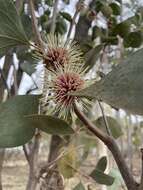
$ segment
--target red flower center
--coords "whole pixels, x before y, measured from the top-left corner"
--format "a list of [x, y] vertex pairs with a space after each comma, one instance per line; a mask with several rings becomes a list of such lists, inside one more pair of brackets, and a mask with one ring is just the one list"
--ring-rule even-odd
[[59, 47], [55, 48], [50, 48], [47, 53], [46, 58], [44, 61], [45, 64], [47, 69], [53, 68], [52, 69], [56, 70], [58, 66], [64, 66], [64, 64], [67, 64], [69, 60], [68, 55], [68, 51], [66, 49]]
[[54, 82], [54, 89], [56, 97], [56, 101], [59, 103], [60, 103], [65, 106], [70, 106], [73, 102], [75, 99], [75, 97], [68, 94], [71, 92], [72, 92], [82, 89], [84, 84], [84, 80], [82, 79], [81, 78], [79, 74], [73, 73], [64, 73], [57, 77], [55, 81]]

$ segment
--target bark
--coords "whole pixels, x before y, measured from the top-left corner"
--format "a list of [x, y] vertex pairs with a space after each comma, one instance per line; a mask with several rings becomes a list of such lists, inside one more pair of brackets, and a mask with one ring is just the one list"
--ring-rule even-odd
[[[63, 178], [58, 170], [56, 162], [50, 167], [45, 167], [41, 173], [41, 175], [43, 179], [41, 181], [40, 190], [52, 190], [56, 189], [60, 190], [64, 190], [64, 187]], [[58, 136], [57, 135], [53, 135], [51, 138], [50, 148], [50, 152], [49, 153], [47, 165], [55, 160], [59, 155], [59, 151], [60, 149], [63, 145], [63, 139], [62, 139]]]
[[5, 149], [0, 149], [0, 190], [4, 189], [2, 187], [2, 172], [4, 159], [5, 151]]
[[27, 149], [25, 153], [27, 160], [29, 164], [29, 174], [28, 181], [27, 185], [26, 190], [36, 190], [36, 187], [38, 183], [37, 169], [38, 167], [38, 154], [39, 152], [40, 138], [39, 134], [40, 133], [36, 134], [34, 138], [32, 143], [30, 143], [27, 145]]

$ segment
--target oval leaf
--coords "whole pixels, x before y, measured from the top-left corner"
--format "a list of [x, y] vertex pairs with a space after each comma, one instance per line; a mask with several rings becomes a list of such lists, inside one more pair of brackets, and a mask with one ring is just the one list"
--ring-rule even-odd
[[74, 131], [65, 121], [55, 117], [44, 115], [33, 115], [25, 117], [30, 121], [31, 125], [35, 126], [35, 128], [37, 128], [49, 134], [58, 135], [62, 135], [73, 134], [74, 132]]
[[[121, 126], [117, 121], [117, 120], [109, 116], [106, 116], [106, 119], [108, 123], [112, 136], [116, 139], [120, 137], [123, 133], [122, 132]], [[92, 122], [95, 123], [96, 126], [106, 133], [107, 133], [107, 132], [104, 119], [103, 117], [99, 117], [96, 121]]]
[[30, 65], [30, 63], [26, 61], [20, 65], [20, 68], [26, 73], [31, 76], [36, 70], [35, 66], [36, 65], [31, 63]]
[[85, 189], [82, 183], [81, 182], [72, 190], [85, 190]]
[[61, 153], [63, 150], [65, 153], [58, 161], [57, 163], [58, 167], [58, 169], [63, 176], [63, 177], [68, 179], [72, 177], [73, 177], [76, 172], [76, 171], [75, 167], [76, 169], [78, 165], [77, 159], [78, 160], [77, 150], [75, 146], [72, 144], [70, 144], [67, 148], [66, 153], [65, 151], [62, 147]]
[[0, 147], [2, 148], [7, 147], [14, 147], [22, 145], [29, 141], [33, 136], [35, 132], [35, 128], [31, 126], [30, 125], [28, 121], [24, 118], [24, 115], [33, 114], [38, 112], [38, 100], [39, 96], [32, 95], [29, 95], [25, 96], [15, 96], [14, 98], [10, 99], [4, 103], [3, 102], [0, 106]]
[[80, 91], [75, 93], [73, 93], [73, 95], [85, 97], [89, 98], [93, 98], [104, 101], [105, 102], [113, 107], [117, 108], [121, 108], [133, 114], [135, 114], [142, 115], [143, 113], [143, 82], [143, 62], [142, 64], [143, 56], [143, 49], [140, 49], [128, 57], [128, 58], [124, 63], [120, 64], [117, 66], [109, 73], [103, 78], [99, 81]]
[[94, 48], [89, 51], [85, 54], [85, 66], [87, 69], [88, 72], [95, 64], [98, 59], [99, 59], [100, 55], [101, 52], [104, 46], [102, 45], [104, 44], [99, 44], [101, 45], [98, 45]]
[[64, 17], [67, 21], [72, 22], [72, 18], [70, 14], [66, 12], [60, 12], [60, 13], [63, 17], [63, 19]]
[[114, 182], [114, 178], [113, 177], [103, 173], [102, 171], [96, 169], [90, 174], [90, 178], [91, 176], [97, 183], [102, 184], [109, 186], [111, 186]]
[[100, 159], [97, 164], [96, 167], [96, 169], [104, 172], [106, 170], [107, 164], [107, 158], [108, 157], [104, 156], [101, 158]]

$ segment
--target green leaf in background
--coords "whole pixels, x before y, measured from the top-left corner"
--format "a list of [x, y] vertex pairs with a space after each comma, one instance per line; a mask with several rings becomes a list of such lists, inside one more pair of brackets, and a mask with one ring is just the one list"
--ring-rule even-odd
[[109, 186], [111, 186], [113, 184], [114, 180], [115, 179], [111, 176], [103, 173], [102, 171], [96, 169], [90, 174], [90, 178], [91, 176], [97, 183], [102, 184]]
[[106, 188], [109, 190], [113, 190], [122, 188], [124, 183], [123, 179], [118, 169], [114, 169], [114, 168], [110, 171], [110, 175], [114, 177], [115, 179], [113, 184], [109, 187]]
[[111, 7], [106, 4], [103, 4], [101, 8], [101, 11], [104, 16], [108, 18], [112, 15], [113, 12]]
[[33, 32], [32, 27], [32, 23], [31, 25], [32, 22], [30, 17], [28, 17], [30, 16], [23, 13], [21, 16], [21, 21], [25, 32], [29, 40], [30, 38], [31, 40], [32, 34], [32, 30]]
[[102, 45], [104, 44], [99, 44], [101, 45], [98, 45], [94, 48], [89, 51], [85, 54], [85, 67], [87, 68], [87, 72], [88, 71], [94, 66], [100, 55], [100, 53], [104, 46]]
[[84, 185], [80, 182], [73, 190], [85, 190], [85, 189]]
[[52, 7], [54, 2], [52, 1], [54, 0], [45, 0], [45, 4], [46, 4], [51, 7]]
[[20, 67], [23, 71], [24, 72], [31, 76], [36, 70], [35, 65], [35, 64], [30, 63], [26, 61], [20, 65]]
[[131, 25], [130, 21], [126, 20], [116, 25], [113, 30], [113, 35], [119, 35], [124, 38], [125, 37], [127, 36], [130, 31], [130, 25]]
[[121, 6], [116, 3], [112, 2], [114, 3], [110, 3], [109, 5], [112, 9], [113, 13], [113, 15], [117, 15], [117, 16], [121, 14]]
[[96, 24], [92, 29], [92, 40], [94, 40], [96, 38], [101, 36], [102, 35], [102, 31], [101, 28], [99, 28]]
[[143, 40], [143, 36], [141, 31], [134, 31], [136, 32], [132, 32], [128, 34], [128, 35], [124, 40], [124, 46], [127, 47], [137, 48], [141, 46]]
[[60, 13], [63, 17], [63, 19], [64, 17], [67, 21], [72, 22], [72, 18], [70, 14], [66, 12], [60, 12]]
[[70, 2], [70, 0], [64, 0], [62, 1], [66, 4], [69, 4]]
[[106, 171], [107, 163], [107, 158], [108, 157], [105, 156], [101, 157], [97, 164], [95, 169], [91, 172], [90, 177], [92, 177], [97, 183], [102, 184], [109, 186], [113, 184], [114, 180], [115, 179], [111, 176], [104, 173], [105, 169]]
[[[108, 123], [108, 125], [110, 129], [112, 136], [116, 139], [120, 137], [123, 133], [122, 132], [121, 126], [117, 120], [112, 117], [108, 116], [106, 116], [106, 119]], [[107, 133], [107, 132], [104, 119], [103, 117], [99, 117], [96, 121], [92, 122], [95, 123], [96, 126], [106, 133]]]
[[101, 100], [105, 102], [113, 107], [117, 108], [121, 108], [133, 114], [135, 114], [142, 115], [143, 113], [143, 82], [143, 49], [141, 49], [129, 55], [127, 59], [122, 63], [118, 65], [109, 73], [103, 78], [99, 81], [80, 91], [72, 94], [74, 95], [82, 97], [86, 97], [92, 99], [92, 98], [96, 99]]
[[0, 147], [2, 148], [14, 147], [22, 145], [28, 142], [33, 136], [35, 132], [35, 127], [32, 127], [28, 121], [23, 117], [26, 115], [32, 114], [36, 114], [38, 112], [39, 96], [35, 95], [19, 95], [21, 96], [16, 96], [11, 99], [10, 99], [4, 103], [0, 104]]
[[103, 44], [104, 43], [110, 45], [117, 45], [118, 43], [118, 38], [115, 36], [111, 36], [107, 37], [102, 37], [101, 39]]
[[75, 144], [70, 144], [69, 146], [64, 149], [63, 147], [61, 151], [60, 151], [61, 153], [64, 152], [66, 153], [57, 161], [57, 165], [60, 172], [63, 176], [63, 177], [68, 179], [72, 177], [73, 177], [76, 172], [76, 170], [78, 166], [78, 157], [77, 148], [73, 145]]
[[73, 134], [74, 132], [74, 131], [65, 121], [55, 117], [44, 115], [33, 115], [29, 116], [26, 116], [27, 120], [29, 120], [31, 124], [32, 125], [36, 127], [34, 128], [37, 128], [49, 134], [58, 135], [64, 135]]
[[107, 158], [108, 157], [104, 156], [102, 157], [101, 157], [96, 166], [96, 169], [104, 172], [106, 170], [107, 164]]
[[67, 25], [65, 19], [62, 17], [57, 17], [56, 28], [55, 32], [57, 33], [55, 34], [59, 34], [64, 35], [67, 31]]
[[13, 0], [0, 0], [0, 50], [5, 50], [12, 47], [19, 45], [29, 45], [29, 42], [25, 33], [22, 25], [21, 22], [20, 18], [12, 1]]

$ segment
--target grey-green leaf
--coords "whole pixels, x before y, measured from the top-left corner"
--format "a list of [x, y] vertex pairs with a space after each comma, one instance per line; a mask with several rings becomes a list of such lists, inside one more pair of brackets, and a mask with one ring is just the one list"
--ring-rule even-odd
[[105, 102], [113, 107], [117, 108], [121, 108], [133, 114], [143, 115], [143, 60], [143, 49], [140, 49], [131, 55], [122, 63], [117, 66], [109, 73], [103, 78], [99, 81], [82, 90], [78, 92], [74, 93], [74, 95], [79, 96], [101, 100]]
[[64, 17], [67, 21], [72, 22], [72, 18], [70, 14], [66, 12], [60, 12], [60, 13], [63, 17], [63, 19]]
[[49, 134], [58, 135], [64, 135], [73, 134], [74, 132], [74, 131], [65, 121], [58, 118], [46, 115], [33, 115], [25, 117], [30, 121], [32, 125]]
[[[109, 128], [113, 137], [116, 139], [120, 137], [123, 133], [122, 132], [121, 126], [117, 120], [112, 117], [108, 116], [106, 116], [106, 119], [108, 123]], [[107, 133], [107, 132], [104, 119], [103, 117], [99, 117], [96, 121], [92, 122], [95, 123], [96, 126], [106, 133]]]
[[94, 66], [100, 55], [100, 53], [104, 46], [102, 45], [104, 44], [99, 44], [101, 45], [98, 45], [94, 48], [89, 51], [85, 54], [85, 67], [86, 67], [88, 71]]
[[102, 184], [109, 186], [113, 184], [114, 180], [115, 179], [111, 176], [103, 173], [102, 171], [95, 169], [95, 171], [94, 169], [90, 175], [90, 177], [92, 177], [97, 183]]
[[13, 0], [0, 0], [0, 50], [3, 49], [3, 50], [19, 45], [29, 45], [29, 43], [25, 33], [22, 25], [21, 22], [20, 18], [17, 12], [13, 2], [11, 1]]
[[21, 96], [16, 96], [10, 99], [4, 103], [0, 104], [0, 147], [2, 148], [7, 147], [14, 147], [22, 145], [29, 141], [33, 136], [35, 132], [35, 127], [32, 127], [28, 121], [24, 118], [25, 115], [34, 114], [36, 114], [38, 111], [38, 102], [39, 96], [33, 95], [19, 95]]
[[31, 76], [36, 70], [35, 65], [35, 64], [30, 63], [26, 61], [20, 65], [21, 69], [29, 75]]
[[80, 181], [80, 183], [76, 185], [76, 187], [72, 190], [85, 190], [85, 189], [82, 183]]
[[96, 166], [96, 169], [102, 171], [103, 173], [106, 169], [107, 165], [107, 158], [108, 157], [105, 156], [101, 157]]

